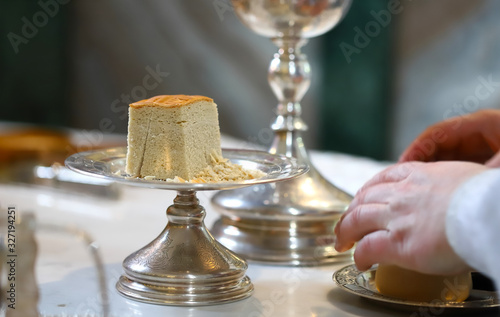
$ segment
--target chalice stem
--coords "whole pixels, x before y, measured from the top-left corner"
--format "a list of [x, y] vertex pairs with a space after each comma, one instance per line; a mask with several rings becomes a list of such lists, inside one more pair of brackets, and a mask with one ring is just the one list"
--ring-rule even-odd
[[306, 131], [307, 127], [301, 116], [301, 106], [300, 102], [310, 86], [311, 78], [311, 72], [309, 63], [306, 55], [301, 52], [301, 47], [306, 44], [307, 40], [295, 37], [280, 37], [272, 40], [279, 48], [270, 64], [268, 75], [268, 81], [272, 89], [278, 100], [278, 104], [276, 108], [276, 118], [271, 127], [275, 134], [275, 138], [269, 151], [271, 153], [297, 157], [302, 164], [307, 159], [303, 144], [297, 145], [302, 142], [301, 132]]

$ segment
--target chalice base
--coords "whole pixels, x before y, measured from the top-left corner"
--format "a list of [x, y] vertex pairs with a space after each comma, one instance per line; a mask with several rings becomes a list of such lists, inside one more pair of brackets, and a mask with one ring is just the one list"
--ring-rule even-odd
[[335, 240], [334, 227], [347, 207], [352, 197], [327, 181], [311, 164], [309, 172], [292, 180], [277, 183], [257, 185], [252, 187], [236, 189], [217, 193], [212, 200], [212, 204], [222, 216], [210, 230], [217, 240], [237, 254], [248, 260], [291, 266], [312, 266], [350, 261], [352, 257], [352, 251], [340, 253], [335, 250], [333, 245]]

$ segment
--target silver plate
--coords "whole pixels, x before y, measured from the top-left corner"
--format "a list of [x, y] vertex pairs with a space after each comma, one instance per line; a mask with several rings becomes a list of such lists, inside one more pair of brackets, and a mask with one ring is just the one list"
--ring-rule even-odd
[[378, 292], [375, 285], [376, 268], [364, 272], [357, 270], [354, 263], [336, 271], [333, 275], [333, 279], [341, 289], [383, 305], [393, 308], [413, 311], [418, 310], [427, 309], [433, 312], [441, 314], [446, 313], [462, 313], [475, 312], [485, 310], [498, 309], [500, 305], [498, 297], [498, 292], [479, 290], [473, 288], [468, 299], [462, 302], [444, 302], [440, 301], [424, 302], [418, 302], [395, 298], [384, 295]]
[[278, 155], [274, 155], [261, 151], [224, 149], [222, 152], [223, 157], [228, 159], [233, 163], [241, 165], [244, 169], [261, 170], [265, 175], [261, 178], [236, 182], [204, 183], [190, 183], [170, 182], [158, 180], [148, 180], [141, 178], [132, 177], [125, 172], [127, 147], [117, 147], [108, 149], [91, 151], [78, 153], [66, 158], [65, 165], [70, 169], [86, 175], [102, 178], [129, 185], [159, 189], [182, 190], [219, 190], [236, 188], [259, 184], [274, 182], [292, 178], [300, 175], [308, 171], [308, 167], [304, 164], [300, 164], [293, 158]]

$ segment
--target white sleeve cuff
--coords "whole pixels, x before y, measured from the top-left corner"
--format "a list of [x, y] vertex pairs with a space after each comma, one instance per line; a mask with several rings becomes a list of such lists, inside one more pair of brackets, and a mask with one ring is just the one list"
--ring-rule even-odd
[[475, 176], [460, 186], [455, 192], [448, 207], [446, 223], [446, 235], [451, 246], [458, 255], [471, 267], [488, 275], [496, 281], [498, 287], [500, 283], [500, 169], [492, 169]]

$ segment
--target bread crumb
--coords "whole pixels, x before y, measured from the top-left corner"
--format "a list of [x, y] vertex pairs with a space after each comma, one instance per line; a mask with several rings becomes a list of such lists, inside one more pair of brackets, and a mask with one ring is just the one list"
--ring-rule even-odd
[[232, 182], [255, 179], [262, 177], [266, 174], [261, 171], [257, 170], [244, 169], [241, 165], [231, 163], [228, 159], [215, 155], [211, 155], [211, 164], [208, 166], [195, 176], [195, 177], [191, 182], [195, 180], [198, 182], [210, 183], [225, 182]]
[[168, 182], [185, 183], [209, 183], [230, 182], [234, 182], [255, 179], [265, 176], [265, 173], [259, 170], [245, 169], [240, 165], [232, 163], [227, 159], [214, 154], [210, 156], [211, 158], [211, 164], [198, 173], [193, 179], [187, 180], [177, 176], [173, 178], [161, 179], [154, 176], [145, 176], [144, 180], [159, 180]]

